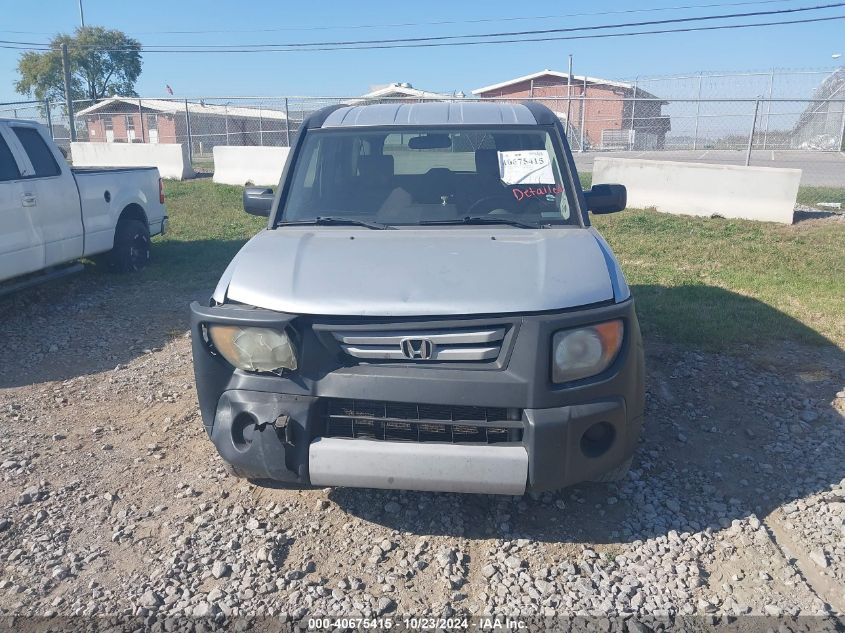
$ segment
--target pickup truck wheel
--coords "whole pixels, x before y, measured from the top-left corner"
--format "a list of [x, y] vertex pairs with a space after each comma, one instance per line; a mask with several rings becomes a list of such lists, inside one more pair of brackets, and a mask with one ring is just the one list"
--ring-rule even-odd
[[151, 245], [148, 225], [138, 220], [130, 219], [120, 221], [116, 229], [114, 246], [110, 255], [110, 265], [119, 272], [135, 272], [140, 270], [149, 263], [151, 255]]
[[621, 464], [615, 468], [595, 477], [592, 481], [596, 482], [605, 483], [615, 482], [623, 480], [627, 475], [632, 464], [633, 456], [631, 456]]

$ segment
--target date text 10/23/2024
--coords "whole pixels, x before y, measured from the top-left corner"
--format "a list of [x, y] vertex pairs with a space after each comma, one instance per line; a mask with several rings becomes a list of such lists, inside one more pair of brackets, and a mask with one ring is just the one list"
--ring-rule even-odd
[[520, 631], [528, 629], [528, 623], [522, 620], [510, 617], [484, 616], [474, 618], [462, 617], [410, 617], [396, 618], [388, 616], [382, 616], [371, 618], [358, 617], [340, 618], [308, 618], [308, 630], [364, 629], [375, 630], [385, 630], [390, 629], [420, 631], [431, 630], [442, 631], [446, 630], [463, 631], [475, 630], [490, 631]]

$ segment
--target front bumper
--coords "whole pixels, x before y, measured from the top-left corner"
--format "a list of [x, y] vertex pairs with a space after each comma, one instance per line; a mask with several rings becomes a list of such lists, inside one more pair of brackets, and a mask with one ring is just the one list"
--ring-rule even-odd
[[[453, 327], [507, 320], [514, 328], [513, 343], [497, 364], [487, 368], [428, 367], [404, 364], [349, 364], [319, 342], [319, 325], [309, 319], [259, 310], [192, 305], [193, 352], [198, 394], [205, 427], [222, 458], [246, 476], [298, 485], [330, 485], [505, 494], [554, 489], [597, 477], [627, 460], [635, 449], [643, 418], [643, 349], [632, 300], [622, 303], [560, 313], [485, 319], [451, 319]], [[373, 439], [326, 437], [325, 403], [336, 398], [427, 405], [502, 407], [518, 412], [513, 423], [520, 433], [513, 441], [491, 444], [460, 444], [437, 442], [401, 442]], [[294, 327], [301, 337], [300, 371], [289, 376], [257, 375], [235, 370], [210, 350], [204, 335], [204, 325], [215, 322]], [[602, 375], [566, 385], [553, 385], [549, 378], [551, 337], [556, 330], [622, 317], [626, 334], [617, 360]], [[597, 425], [605, 429], [606, 445], [596, 447], [586, 432]], [[414, 322], [414, 328], [435, 327], [434, 323]]]

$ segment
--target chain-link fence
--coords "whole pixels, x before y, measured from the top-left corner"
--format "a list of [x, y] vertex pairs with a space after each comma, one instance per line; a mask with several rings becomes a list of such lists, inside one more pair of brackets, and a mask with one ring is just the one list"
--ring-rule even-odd
[[35, 120], [45, 125], [50, 131], [51, 135], [60, 146], [67, 146], [70, 139], [70, 132], [64, 103], [46, 101], [27, 101], [0, 103], [0, 118]]
[[[566, 123], [570, 143], [575, 150], [611, 151], [704, 150], [709, 149], [742, 150], [751, 142], [753, 149], [834, 151], [841, 149], [845, 127], [845, 98], [808, 100], [785, 99], [682, 99], [668, 100], [651, 97], [606, 98], [591, 97], [589, 88], [585, 97], [535, 97], [531, 99], [549, 107]], [[227, 97], [186, 100], [112, 98], [81, 110], [76, 116], [78, 140], [107, 142], [188, 143], [195, 159], [209, 158], [216, 145], [289, 146], [304, 118], [326, 105], [363, 102], [361, 98], [331, 98], [287, 97], [255, 99]], [[66, 119], [53, 114], [53, 135], [60, 143], [69, 137]], [[17, 109], [15, 117], [44, 119], [44, 103]], [[420, 102], [432, 99], [382, 99], [378, 102]], [[497, 97], [496, 101], [519, 102], [527, 99]], [[478, 99], [444, 99], [449, 101], [467, 103]]]
[[[470, 98], [452, 94], [433, 97], [431, 92], [416, 91], [405, 84], [396, 84], [395, 95], [389, 90], [356, 97], [215, 97], [185, 99], [163, 98], [112, 97], [100, 101], [74, 104], [76, 140], [122, 143], [186, 143], [194, 162], [210, 161], [215, 145], [290, 146], [304, 118], [325, 106], [344, 103], [447, 101], [465, 103], [478, 100], [514, 102], [533, 100], [549, 106], [564, 123], [571, 146], [577, 151], [672, 151], [745, 150], [748, 154], [760, 150], [845, 151], [845, 67], [831, 71], [772, 71], [739, 74], [699, 73], [668, 77], [638, 77], [624, 81], [610, 81], [554, 72], [529, 81], [504, 83]], [[35, 119], [49, 126], [58, 144], [66, 147], [72, 135], [64, 104], [41, 102], [0, 103], [0, 117]]]

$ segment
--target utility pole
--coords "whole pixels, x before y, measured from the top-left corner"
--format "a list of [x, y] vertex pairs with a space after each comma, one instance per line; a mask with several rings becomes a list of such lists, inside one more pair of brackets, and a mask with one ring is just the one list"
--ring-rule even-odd
[[72, 97], [70, 89], [71, 82], [70, 65], [67, 44], [62, 42], [61, 46], [62, 62], [67, 113], [69, 122], [70, 136], [71, 143], [77, 141], [76, 134]]
[[83, 28], [85, 28], [84, 14], [83, 9], [83, 0], [78, 0], [79, 13], [81, 26]]

